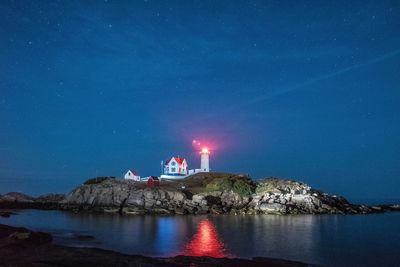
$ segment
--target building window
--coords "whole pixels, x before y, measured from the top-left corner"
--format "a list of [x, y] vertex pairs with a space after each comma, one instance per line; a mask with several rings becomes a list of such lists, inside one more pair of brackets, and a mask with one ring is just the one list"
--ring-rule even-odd
[[176, 172], [176, 168], [171, 168], [171, 172]]
[[174, 166], [177, 164], [175, 162], [171, 162], [171, 165]]

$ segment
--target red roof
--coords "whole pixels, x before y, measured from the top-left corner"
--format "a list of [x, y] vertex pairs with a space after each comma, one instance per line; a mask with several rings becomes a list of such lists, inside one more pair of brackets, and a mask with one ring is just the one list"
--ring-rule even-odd
[[170, 161], [174, 158], [175, 158], [175, 161], [180, 165], [182, 164], [185, 159], [180, 157], [173, 157], [170, 159], [166, 160], [165, 164], [169, 164]]
[[184, 160], [184, 158], [176, 157], [175, 157], [175, 159], [180, 166], [183, 162]]

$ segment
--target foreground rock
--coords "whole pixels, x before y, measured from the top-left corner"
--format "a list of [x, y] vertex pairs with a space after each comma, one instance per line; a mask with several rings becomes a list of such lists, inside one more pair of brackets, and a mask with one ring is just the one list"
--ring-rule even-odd
[[246, 176], [221, 173], [200, 173], [179, 181], [162, 181], [160, 186], [156, 188], [147, 188], [146, 183], [121, 180], [106, 177], [91, 179], [75, 189], [67, 195], [47, 195], [35, 199], [21, 194], [10, 193], [0, 198], [0, 207], [44, 208], [78, 211], [113, 212], [118, 212], [122, 214], [269, 214], [361, 214], [400, 210], [400, 205], [383, 205], [371, 207], [360, 205], [351, 204], [344, 197], [331, 196], [300, 182], [271, 178], [255, 182]]
[[301, 266], [312, 266], [312, 265], [291, 261], [267, 258], [239, 259], [201, 257], [180, 256], [169, 258], [155, 258], [131, 255], [126, 255], [111, 251], [91, 248], [75, 248], [53, 245], [51, 235], [45, 233], [33, 232], [24, 228], [16, 228], [0, 224], [0, 266], [63, 266], [67, 267], [72, 266], [149, 266], [196, 266], [200, 267], [223, 266], [274, 266], [278, 267]]

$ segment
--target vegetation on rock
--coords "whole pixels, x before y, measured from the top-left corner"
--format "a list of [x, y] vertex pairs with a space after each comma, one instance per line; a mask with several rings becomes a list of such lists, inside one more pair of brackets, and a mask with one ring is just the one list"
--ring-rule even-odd
[[107, 176], [103, 177], [97, 177], [89, 179], [83, 183], [86, 185], [95, 184], [99, 184], [106, 180], [110, 179], [114, 179], [117, 177], [111, 176]]
[[249, 196], [254, 193], [255, 185], [253, 181], [247, 176], [239, 175], [232, 175], [228, 176], [224, 176], [216, 178], [206, 184], [206, 191], [210, 192], [217, 191], [227, 192], [231, 191], [241, 196]]
[[236, 193], [241, 196], [250, 196], [253, 194], [255, 186], [251, 181], [252, 180], [236, 180], [233, 184], [233, 192]]

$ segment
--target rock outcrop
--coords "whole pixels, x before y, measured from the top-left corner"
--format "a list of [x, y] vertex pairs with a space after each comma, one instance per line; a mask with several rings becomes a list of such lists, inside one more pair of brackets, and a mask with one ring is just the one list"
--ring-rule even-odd
[[[123, 214], [205, 214], [209, 213], [214, 214], [354, 214], [380, 212], [390, 210], [398, 210], [397, 206], [377, 207], [373, 208], [362, 205], [355, 205], [350, 203], [343, 197], [332, 196], [314, 189], [303, 183], [292, 181], [271, 178], [260, 181], [253, 185], [253, 193], [245, 195], [236, 192], [232, 189], [226, 190], [212, 186], [212, 190], [208, 190], [209, 186], [200, 186], [192, 181], [171, 182], [166, 186], [162, 185], [158, 188], [148, 188], [137, 182], [108, 179], [96, 184], [85, 184], [72, 191], [61, 203], [61, 208], [69, 210], [88, 210], [108, 212], [119, 212]], [[252, 184], [251, 179], [245, 179], [241, 176], [230, 176], [231, 181], [242, 180]], [[207, 185], [215, 183], [215, 179], [219, 179], [217, 174], [213, 180], [205, 181]], [[185, 185], [183, 190], [181, 184]]]
[[50, 194], [34, 198], [18, 193], [10, 193], [0, 197], [0, 207], [19, 208], [59, 209], [76, 211], [111, 212], [126, 214], [259, 214], [361, 214], [400, 210], [400, 205], [383, 205], [371, 207], [360, 205], [351, 204], [344, 197], [331, 196], [300, 182], [271, 178], [266, 179], [255, 182], [246, 176], [240, 175], [212, 173], [203, 173], [194, 175], [180, 181], [162, 181], [158, 188], [147, 188], [145, 182], [137, 182], [104, 177], [89, 180], [66, 195]]
[[22, 193], [18, 192], [10, 192], [6, 194], [1, 196], [0, 197], [0, 202], [11, 202], [28, 203], [33, 203], [35, 199], [34, 198]]
[[371, 208], [363, 205], [356, 205], [349, 203], [344, 197], [331, 196], [318, 190], [314, 189], [303, 183], [292, 181], [271, 178], [259, 182], [257, 186], [256, 192], [250, 204], [255, 210], [260, 210], [264, 213], [293, 214], [323, 214], [330, 213], [349, 214], [368, 213], [372, 212]]
[[29, 209], [27, 208], [38, 209], [58, 209], [62, 201], [66, 199], [64, 194], [48, 194], [40, 196], [36, 198], [27, 195], [19, 192], [11, 192], [0, 196], [0, 208], [5, 208], [9, 209], [18, 208], [16, 209], [24, 208]]

